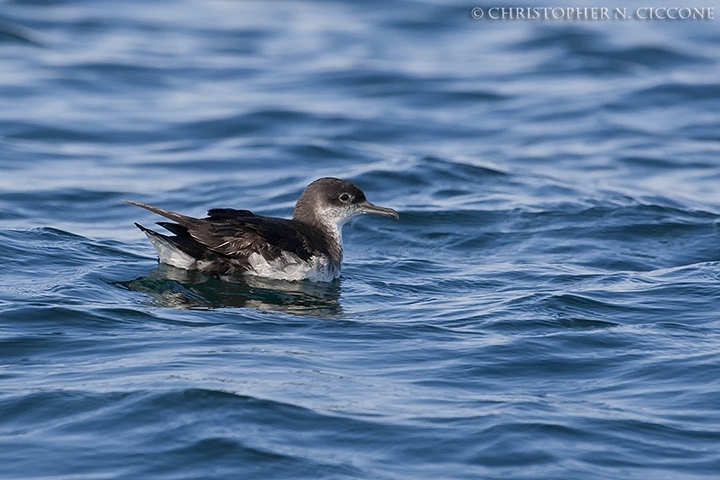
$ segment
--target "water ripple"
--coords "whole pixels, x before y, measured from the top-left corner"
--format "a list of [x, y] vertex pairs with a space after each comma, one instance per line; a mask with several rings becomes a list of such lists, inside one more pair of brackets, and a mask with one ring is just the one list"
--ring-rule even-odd
[[[0, 471], [2, 478], [563, 478], [712, 478], [720, 468], [717, 304], [720, 297], [718, 118], [720, 41], [714, 21], [474, 21], [467, 5], [456, 2], [283, 3], [271, 2], [108, 2], [15, 0], [4, 2], [0, 22], [0, 262], [4, 268], [0, 291]], [[158, 220], [120, 202], [127, 197], [200, 217], [213, 207], [250, 209], [260, 214], [288, 217], [305, 185], [323, 175], [346, 178], [360, 186], [372, 202], [398, 209], [400, 220], [361, 217], [345, 225], [342, 279], [329, 285], [214, 278], [157, 264], [154, 249], [132, 223]], [[622, 6], [629, 10], [646, 6], [634, 1]]]

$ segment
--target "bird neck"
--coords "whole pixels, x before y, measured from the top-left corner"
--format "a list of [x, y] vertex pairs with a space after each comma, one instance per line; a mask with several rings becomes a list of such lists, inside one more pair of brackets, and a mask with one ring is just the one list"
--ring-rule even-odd
[[321, 236], [325, 248], [323, 248], [333, 261], [341, 262], [343, 257], [342, 234], [342, 226], [346, 221], [335, 221], [335, 220], [314, 212], [309, 212], [296, 209], [293, 215], [293, 220], [309, 227], [312, 231]]

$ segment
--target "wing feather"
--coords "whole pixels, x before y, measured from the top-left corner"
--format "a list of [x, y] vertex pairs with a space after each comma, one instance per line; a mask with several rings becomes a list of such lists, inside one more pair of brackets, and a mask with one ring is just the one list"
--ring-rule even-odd
[[207, 261], [211, 263], [226, 264], [228, 268], [217, 266], [232, 272], [251, 268], [248, 259], [253, 253], [262, 255], [268, 261], [283, 257], [283, 252], [290, 252], [303, 261], [309, 260], [315, 255], [324, 255], [331, 256], [324, 238], [320, 232], [303, 223], [292, 220], [255, 215], [250, 210], [238, 210], [226, 208], [208, 210], [208, 217], [201, 219], [190, 217], [149, 205], [131, 201], [126, 202], [148, 210], [176, 222], [157, 222], [176, 236], [165, 238], [199, 261]]
[[188, 233], [197, 241], [211, 249], [215, 252], [226, 256], [247, 258], [253, 253], [259, 253], [268, 260], [281, 256], [283, 251], [291, 252], [303, 260], [308, 260], [316, 253], [323, 253], [322, 242], [316, 235], [291, 220], [244, 214], [236, 216], [212, 216], [188, 227]]

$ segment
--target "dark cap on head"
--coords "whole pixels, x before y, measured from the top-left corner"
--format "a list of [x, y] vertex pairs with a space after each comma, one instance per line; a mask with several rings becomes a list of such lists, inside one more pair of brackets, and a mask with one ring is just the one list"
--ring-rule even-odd
[[357, 215], [369, 213], [399, 218], [397, 212], [389, 208], [376, 206], [368, 201], [360, 188], [349, 182], [337, 178], [327, 177], [314, 181], [306, 188], [297, 201], [293, 215], [293, 219], [313, 224], [326, 224], [330, 222], [341, 225], [347, 220]]

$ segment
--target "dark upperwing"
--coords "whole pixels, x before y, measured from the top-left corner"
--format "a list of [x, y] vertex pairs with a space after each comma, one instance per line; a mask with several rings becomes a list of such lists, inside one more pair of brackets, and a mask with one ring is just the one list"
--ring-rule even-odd
[[177, 236], [175, 237], [162, 236], [198, 260], [219, 260], [218, 256], [224, 257], [241, 266], [247, 266], [246, 259], [253, 253], [258, 253], [268, 260], [280, 257], [284, 251], [292, 253], [302, 260], [309, 260], [313, 255], [322, 254], [333, 256], [328, 250], [325, 239], [320, 231], [298, 221], [257, 215], [248, 210], [238, 210], [226, 208], [208, 210], [207, 218], [199, 219], [149, 205], [131, 201], [126, 202], [151, 211], [178, 223], [159, 222], [157, 223]]
[[256, 215], [247, 210], [221, 209], [213, 209], [208, 212], [208, 217], [184, 226], [191, 237], [216, 252], [231, 257], [246, 257], [255, 252], [262, 254], [268, 261], [281, 256], [283, 251], [292, 253], [303, 260], [308, 260], [315, 254], [329, 254], [322, 234], [302, 223], [292, 220]]

